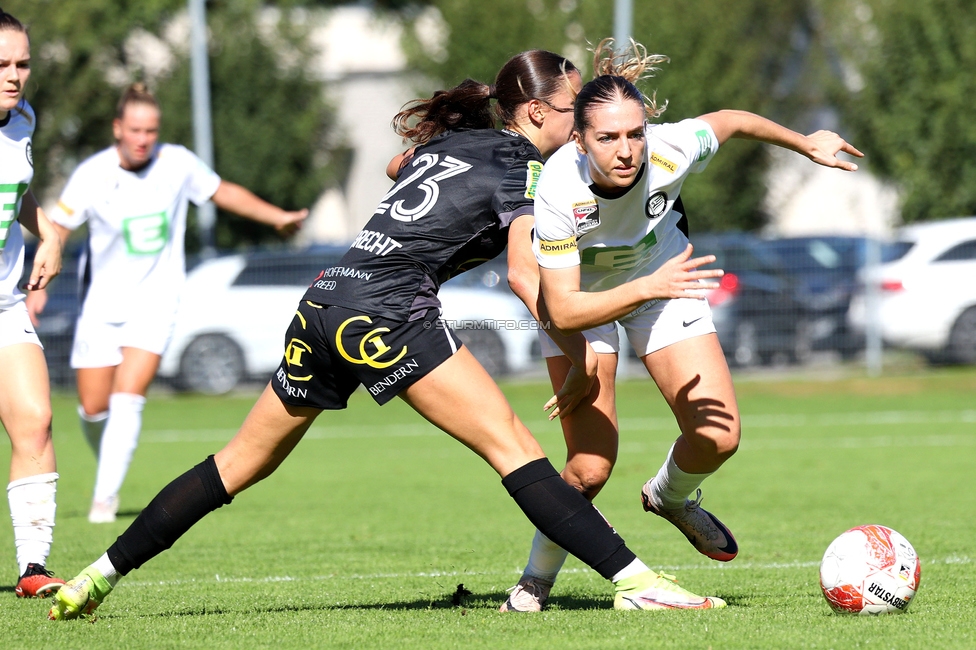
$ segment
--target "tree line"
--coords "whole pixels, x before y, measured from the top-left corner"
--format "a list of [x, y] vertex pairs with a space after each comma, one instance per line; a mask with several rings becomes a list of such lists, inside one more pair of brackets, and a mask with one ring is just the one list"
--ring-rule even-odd
[[[722, 108], [740, 108], [768, 116], [801, 132], [831, 127], [867, 153], [866, 168], [899, 186], [905, 222], [976, 213], [976, 124], [970, 119], [976, 96], [976, 3], [966, 0], [706, 0], [634, 2], [633, 32], [638, 41], [672, 59], [642, 90], [669, 102], [663, 119], [675, 121]], [[332, 0], [280, 0], [272, 23], [259, 0], [221, 0], [208, 2], [215, 157], [217, 173], [288, 209], [309, 206], [326, 186], [342, 183], [349, 150], [321, 82], [308, 73], [313, 52], [299, 11], [345, 3]], [[28, 96], [40, 116], [35, 141], [35, 188], [41, 193], [62, 181], [80, 160], [111, 143], [111, 120], [122, 86], [137, 79], [149, 80], [164, 108], [162, 140], [192, 146], [188, 52], [182, 34], [186, 0], [6, 0], [3, 7], [29, 24], [34, 71]], [[370, 6], [403, 22], [409, 66], [423, 74], [418, 96], [471, 77], [490, 82], [500, 65], [514, 53], [529, 48], [546, 48], [570, 56], [589, 79], [589, 46], [613, 32], [613, 12], [610, 0], [377, 0]], [[698, 230], [755, 230], [769, 222], [761, 207], [768, 158], [763, 145], [736, 140], [705, 175], [688, 184], [683, 194]], [[218, 214], [217, 245], [231, 247], [262, 241], [268, 233]], [[150, 70], [131, 45], [148, 35], [170, 48], [171, 64], [164, 70]], [[430, 38], [432, 15], [441, 39]]]

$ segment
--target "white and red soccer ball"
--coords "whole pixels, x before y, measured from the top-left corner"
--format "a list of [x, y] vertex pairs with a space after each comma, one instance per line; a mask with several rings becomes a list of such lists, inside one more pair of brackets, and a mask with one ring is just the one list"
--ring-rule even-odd
[[874, 615], [888, 613], [901, 613], [907, 610], [919, 587], [921, 566], [915, 550], [905, 537], [890, 528], [878, 525], [865, 525], [848, 530], [836, 538], [827, 549], [820, 566], [820, 586], [832, 610], [839, 613]]

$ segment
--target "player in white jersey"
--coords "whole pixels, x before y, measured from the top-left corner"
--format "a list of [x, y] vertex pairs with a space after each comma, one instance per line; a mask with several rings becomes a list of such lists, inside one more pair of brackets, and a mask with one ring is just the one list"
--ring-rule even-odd
[[[852, 171], [857, 167], [834, 157], [840, 150], [858, 157], [862, 154], [834, 133], [822, 131], [806, 137], [748, 112], [720, 111], [674, 124], [648, 125], [646, 119], [662, 112], [632, 84], [652, 65], [665, 60], [634, 43], [633, 54], [615, 58], [605, 41], [597, 51], [594, 69], [600, 76], [586, 84], [576, 99], [574, 140], [547, 160], [536, 191], [534, 254], [540, 268], [540, 290], [554, 326], [564, 333], [582, 331], [589, 344], [586, 354], [572, 360], [546, 338], [542, 343], [554, 388], [570, 382], [594, 382], [587, 399], [561, 420], [569, 454], [563, 477], [592, 500], [607, 481], [616, 459], [618, 434], [614, 395], [614, 379], [619, 348], [616, 323], [621, 323], [631, 344], [673, 411], [681, 432], [658, 473], [641, 488], [643, 509], [661, 516], [676, 526], [702, 554], [719, 561], [731, 561], [739, 550], [730, 530], [700, 505], [700, 484], [737, 451], [741, 426], [733, 385], [702, 290], [717, 287], [710, 279], [721, 276], [721, 270], [697, 271], [698, 267], [715, 261], [713, 256], [691, 259], [692, 249], [682, 228], [684, 216], [678, 193], [689, 174], [703, 171], [722, 143], [734, 137], [758, 140], [794, 150], [822, 165]], [[527, 612], [541, 609], [567, 554], [537, 531], [523, 577], [505, 606]], [[555, 397], [547, 406], [561, 408]]]
[[91, 523], [114, 522], [118, 508], [118, 495], [137, 443], [146, 393], [171, 337], [185, 274], [184, 241], [188, 201], [199, 205], [212, 199], [219, 207], [290, 234], [307, 215], [307, 210], [290, 212], [271, 205], [239, 185], [224, 181], [185, 147], [157, 143], [160, 119], [159, 105], [143, 84], [134, 84], [122, 95], [112, 129], [117, 143], [82, 162], [70, 178], [51, 217], [63, 240], [83, 223], [88, 223], [88, 251], [84, 276], [89, 280], [76, 330], [71, 362], [76, 370], [82, 428], [99, 461], [90, 519]]
[[11, 463], [7, 490], [20, 578], [15, 589], [17, 597], [45, 597], [64, 584], [46, 569], [55, 523], [57, 470], [52, 438], [49, 378], [42, 347], [29, 318], [19, 285], [24, 266], [24, 242], [21, 225], [39, 238], [30, 277], [26, 284], [27, 289], [43, 288], [59, 271], [61, 263], [60, 241], [53, 227], [38, 206], [29, 188], [33, 175], [31, 140], [36, 122], [33, 110], [22, 96], [30, 74], [30, 44], [25, 28], [15, 17], [0, 10], [0, 420], [11, 441]]

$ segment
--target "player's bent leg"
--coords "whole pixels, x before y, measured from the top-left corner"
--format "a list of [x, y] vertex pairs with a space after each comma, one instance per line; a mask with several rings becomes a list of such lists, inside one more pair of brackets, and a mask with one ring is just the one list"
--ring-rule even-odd
[[[598, 354], [598, 366], [597, 379], [589, 396], [570, 413], [560, 418], [560, 422], [567, 448], [567, 462], [561, 474], [568, 483], [580, 490], [585, 497], [592, 501], [608, 480], [617, 457], [618, 443], [618, 429], [615, 399], [615, 381], [617, 358], [616, 354]], [[571, 367], [569, 360], [563, 356], [547, 358], [547, 364], [554, 392], [561, 387]]]
[[[643, 508], [666, 519], [679, 529], [699, 552], [715, 560], [730, 561], [737, 555], [738, 546], [730, 530], [715, 516], [701, 507], [701, 483], [724, 463], [737, 449], [740, 435], [739, 414], [730, 374], [716, 334], [710, 334], [684, 340], [645, 356], [644, 363], [670, 406], [682, 431], [656, 476], [644, 485], [641, 495]], [[695, 364], [689, 364], [687, 359], [695, 359]], [[696, 498], [687, 499], [694, 491]]]
[[512, 410], [501, 390], [466, 347], [461, 347], [453, 355], [398, 395], [426, 419], [459, 441], [487, 461], [499, 475], [504, 476], [531, 461], [545, 457], [538, 443]]
[[[567, 446], [567, 462], [560, 476], [590, 501], [599, 493], [609, 476], [616, 458], [618, 434], [615, 408], [614, 381], [616, 370], [616, 354], [599, 354], [597, 380], [590, 395], [571, 412], [560, 419]], [[525, 569], [518, 583], [510, 589], [510, 595], [499, 611], [542, 611], [557, 576], [569, 553], [537, 530], [534, 536]], [[546, 358], [553, 391], [558, 393], [571, 367], [571, 362], [564, 356]]]
[[675, 460], [682, 469], [690, 473], [712, 473], [737, 451], [740, 437], [740, 418], [732, 378], [717, 336], [713, 333], [680, 341], [643, 357], [645, 366], [672, 410], [682, 432], [675, 449]]
[[502, 477], [502, 483], [530, 521], [548, 537], [609, 580], [618, 579], [634, 568], [646, 569], [602, 516], [580, 493], [565, 482], [542, 454], [541, 448], [515, 416], [498, 387], [465, 348], [461, 350], [401, 394], [422, 415], [483, 457]]

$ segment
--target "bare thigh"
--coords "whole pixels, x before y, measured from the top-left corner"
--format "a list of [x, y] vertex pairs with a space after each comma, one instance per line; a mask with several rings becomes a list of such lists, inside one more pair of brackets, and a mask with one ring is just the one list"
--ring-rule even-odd
[[320, 412], [319, 409], [296, 407], [285, 404], [278, 398], [269, 384], [264, 390], [235, 436], [224, 448], [215, 455], [215, 460], [226, 490], [232, 496], [237, 494], [272, 474], [297, 445]]
[[[576, 407], [571, 413], [560, 420], [567, 447], [567, 461], [562, 473], [564, 479], [591, 500], [598, 494], [608, 479], [617, 458], [618, 446], [618, 427], [615, 403], [615, 378], [617, 362], [617, 354], [598, 354], [598, 367], [597, 380], [589, 396]], [[553, 390], [557, 392], [562, 386], [572, 366], [570, 360], [564, 356], [546, 358]]]
[[674, 460], [679, 467], [688, 473], [707, 473], [715, 470], [737, 450], [740, 437], [740, 417], [730, 372], [716, 334], [709, 334], [678, 342], [643, 357], [642, 361], [668, 403], [682, 432], [675, 445]]
[[161, 360], [161, 356], [151, 352], [137, 348], [126, 347], [122, 349], [123, 360], [119, 365], [99, 368], [80, 368], [76, 370], [79, 400], [85, 412], [91, 416], [108, 410], [110, 396], [114, 393], [125, 393], [145, 396], [155, 376]]
[[484, 459], [503, 477], [527, 463], [545, 456], [539, 444], [515, 414], [501, 391], [489, 375], [465, 347], [461, 347], [454, 355], [401, 393], [400, 397], [430, 422], [468, 447]]
[[11, 441], [12, 450], [10, 476], [11, 481], [29, 476], [57, 471], [51, 432], [51, 410], [49, 380], [46, 362], [41, 348], [33, 343], [19, 343], [0, 348], [0, 419]]

